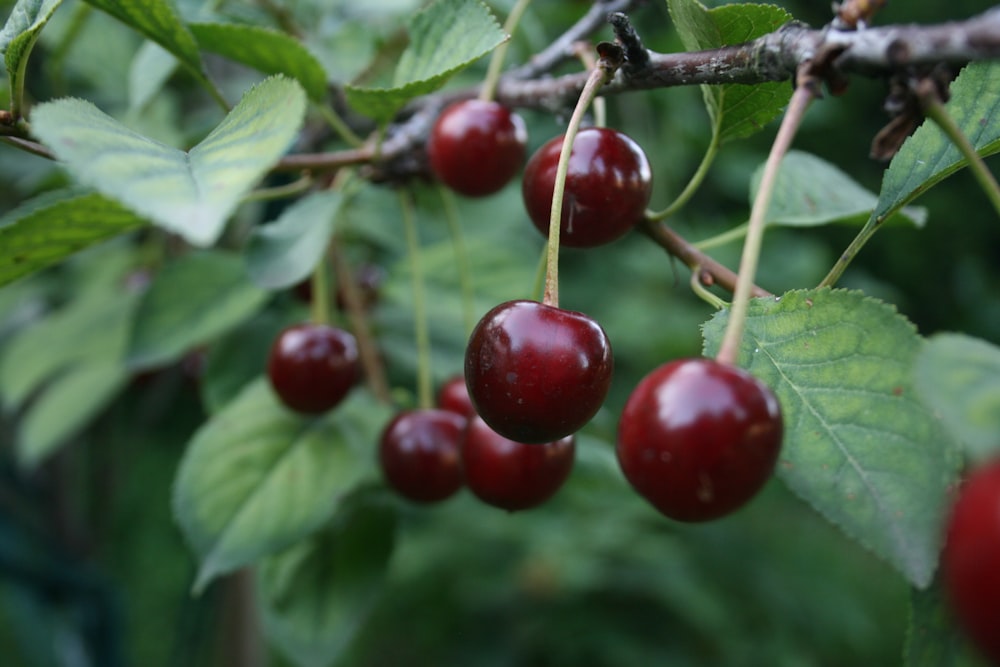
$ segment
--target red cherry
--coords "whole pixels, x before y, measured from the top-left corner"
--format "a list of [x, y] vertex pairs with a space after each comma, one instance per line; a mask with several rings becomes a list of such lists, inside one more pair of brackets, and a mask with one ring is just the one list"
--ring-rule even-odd
[[771, 476], [780, 451], [783, 429], [779, 401], [766, 385], [742, 369], [710, 359], [697, 358], [674, 361], [657, 368], [642, 380], [628, 399], [619, 426], [617, 454], [623, 472], [635, 490], [667, 517], [687, 522], [705, 521], [725, 515], [741, 507], [760, 490]]
[[1000, 567], [1000, 461], [993, 461], [971, 472], [960, 489], [946, 524], [946, 537], [942, 560], [942, 577], [945, 591], [961, 627], [992, 664], [1000, 664]]
[[542, 444], [528, 444], [512, 441], [495, 432], [478, 416], [469, 421], [462, 447], [462, 461], [467, 486], [482, 502], [510, 511], [522, 510], [538, 506], [550, 498], [562, 486], [572, 469], [575, 452], [573, 436]]
[[313, 324], [299, 324], [284, 329], [273, 343], [267, 363], [267, 372], [274, 391], [286, 406], [298, 412], [308, 414], [318, 414], [331, 409], [343, 400], [360, 377], [360, 369], [355, 338], [348, 332], [330, 326]]
[[415, 502], [428, 503], [444, 500], [458, 491], [462, 485], [462, 473], [460, 457], [461, 442], [467, 421], [463, 416], [447, 410], [426, 409], [401, 412], [385, 428], [380, 441], [379, 461], [385, 481], [401, 495]]
[[590, 420], [601, 406], [609, 389], [613, 368], [613, 360], [610, 342], [601, 326], [586, 315], [531, 301], [521, 300], [502, 303], [485, 314], [472, 333], [465, 355], [465, 376], [470, 396], [478, 414], [498, 433], [517, 442], [534, 443], [549, 442], [574, 433]]
[[464, 376], [456, 376], [449, 379], [440, 389], [437, 396], [436, 403], [439, 408], [451, 411], [469, 418], [476, 416], [476, 411], [471, 401]]
[[471, 99], [455, 103], [446, 108], [436, 120], [428, 139], [427, 150], [431, 169], [439, 180], [458, 193], [471, 197], [487, 196], [503, 188], [514, 176], [523, 164], [526, 150], [527, 134], [525, 124], [519, 116], [496, 102]]
[[[642, 219], [651, 196], [652, 184], [651, 167], [643, 150], [628, 136], [611, 129], [591, 127], [581, 130], [574, 139], [568, 166], [560, 228], [560, 244], [571, 247], [592, 247], [608, 243], [623, 236]], [[526, 165], [522, 185], [522, 193], [528, 214], [537, 229], [548, 236], [555, 177], [563, 140], [562, 136], [551, 140], [535, 152]]]

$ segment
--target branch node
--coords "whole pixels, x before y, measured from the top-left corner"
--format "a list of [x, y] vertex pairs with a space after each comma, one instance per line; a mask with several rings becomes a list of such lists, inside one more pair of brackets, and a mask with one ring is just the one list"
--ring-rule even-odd
[[621, 67], [627, 76], [640, 71], [648, 67], [650, 63], [650, 54], [643, 45], [638, 34], [633, 27], [627, 15], [622, 12], [614, 12], [608, 15], [607, 19], [614, 32], [617, 43], [624, 49], [625, 64]]

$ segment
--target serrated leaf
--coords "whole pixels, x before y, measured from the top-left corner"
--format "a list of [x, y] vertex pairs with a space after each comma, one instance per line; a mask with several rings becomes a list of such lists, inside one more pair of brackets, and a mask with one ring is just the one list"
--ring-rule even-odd
[[63, 0], [18, 0], [0, 32], [0, 51], [3, 55], [11, 89], [18, 90], [22, 88], [27, 63], [30, 53], [42, 30]]
[[[834, 223], [864, 224], [877, 202], [877, 196], [863, 187], [834, 165], [810, 153], [792, 150], [785, 155], [781, 162], [766, 220], [768, 225], [813, 226]], [[915, 226], [923, 226], [926, 220], [926, 209], [912, 207], [901, 210], [899, 214]], [[755, 171], [751, 181], [750, 200], [752, 204], [759, 186], [763, 171], [763, 165]]]
[[199, 45], [203, 50], [218, 54], [268, 74], [284, 74], [298, 81], [311, 99], [322, 103], [327, 97], [327, 86], [326, 75], [322, 65], [302, 43], [289, 35], [262, 27], [247, 25], [211, 23], [194, 23], [190, 28]]
[[[884, 175], [879, 201], [873, 213], [876, 220], [884, 219], [966, 165], [966, 161], [935, 123], [927, 119], [904, 143], [892, 160]], [[951, 85], [951, 98], [945, 106], [946, 110], [980, 155], [987, 156], [1000, 151], [1000, 63], [983, 61], [967, 65]]]
[[201, 591], [214, 577], [285, 549], [315, 530], [335, 513], [339, 500], [358, 484], [370, 462], [370, 448], [389, 413], [387, 407], [376, 404], [364, 391], [356, 391], [329, 415], [319, 419], [305, 419], [287, 410], [277, 401], [265, 377], [254, 382], [194, 435], [180, 464], [173, 496], [174, 512], [188, 542], [192, 545], [200, 564], [194, 590]]
[[960, 334], [940, 334], [930, 338], [917, 357], [914, 369], [916, 388], [926, 404], [939, 414], [943, 422], [955, 439], [965, 444], [970, 459], [981, 462], [1000, 453], [1000, 348], [980, 339]]
[[[959, 456], [940, 423], [918, 398], [912, 380], [912, 367], [922, 343], [913, 326], [892, 307], [855, 291], [821, 289], [789, 292], [781, 297], [752, 300], [738, 362], [773, 388], [783, 407], [786, 431], [778, 474], [790, 488], [845, 532], [896, 567], [915, 587], [924, 588], [931, 582], [940, 546], [940, 528], [949, 486], [956, 482]], [[716, 352], [729, 314], [722, 310], [704, 326], [706, 355]]]
[[[779, 6], [760, 4], [729, 4], [710, 10], [696, 0], [668, 0], [669, 11], [685, 48], [691, 51], [712, 49], [727, 45], [742, 43], [772, 32], [793, 18], [790, 14]], [[737, 84], [703, 85], [702, 90], [717, 141], [721, 144], [754, 134], [779, 115], [791, 96], [791, 87], [786, 81], [751, 85]]]
[[953, 615], [948, 608], [943, 593], [940, 582], [936, 580], [927, 590], [912, 590], [910, 594], [910, 616], [904, 648], [903, 663], [904, 667], [977, 667], [983, 664], [974, 654], [970, 648], [968, 641], [963, 638], [961, 630], [956, 626]]
[[345, 90], [349, 103], [359, 112], [380, 121], [387, 121], [410, 100], [438, 89], [453, 75], [498, 46], [509, 38], [502, 30], [489, 9], [479, 0], [438, 0], [427, 8], [415, 15], [409, 26], [410, 41], [396, 68], [392, 88], [364, 88], [347, 86]]
[[283, 211], [277, 220], [256, 228], [247, 246], [246, 257], [248, 272], [254, 283], [266, 289], [279, 289], [291, 286], [306, 278], [324, 255], [332, 235], [334, 219], [343, 201], [341, 192], [325, 191], [302, 198]]
[[62, 309], [21, 330], [6, 344], [0, 357], [0, 390], [6, 411], [17, 409], [47, 381], [77, 365], [106, 361], [121, 365], [129, 330], [137, 301], [136, 295], [125, 291], [105, 289], [70, 302]]
[[331, 524], [285, 552], [264, 561], [257, 572], [264, 629], [269, 638], [299, 667], [325, 667], [336, 661], [368, 616], [382, 589], [388, 563], [393, 549], [396, 520], [395, 513], [385, 500], [372, 492], [350, 499], [336, 514]]
[[205, 343], [238, 325], [258, 311], [268, 297], [268, 293], [248, 282], [242, 260], [238, 255], [220, 252], [203, 251], [190, 254], [170, 264], [157, 274], [142, 298], [131, 334], [127, 359], [132, 368], [153, 367], [170, 362], [182, 356], [192, 348]]
[[305, 96], [297, 82], [277, 75], [251, 88], [241, 101], [205, 139], [188, 152], [175, 149], [135, 133], [88, 102], [77, 99], [65, 99], [36, 106], [32, 116], [32, 130], [57, 156], [76, 179], [119, 201], [169, 231], [177, 232], [194, 245], [205, 246], [216, 242], [228, 218], [243, 197], [292, 144], [303, 121], [306, 105]]
[[176, 7], [171, 0], [84, 0], [89, 4], [111, 15], [164, 48], [200, 77], [203, 69], [201, 56], [194, 38], [186, 25], [182, 20]]
[[146, 224], [145, 220], [116, 202], [97, 194], [62, 191], [44, 194], [24, 204], [0, 218], [0, 286], [53, 264], [86, 247], [132, 230]]
[[120, 359], [78, 364], [65, 374], [58, 377], [37, 400], [32, 403], [22, 419], [18, 434], [16, 452], [19, 463], [25, 468], [32, 469], [52, 454], [73, 435], [85, 426], [97, 414], [104, 409], [127, 383], [129, 375]]

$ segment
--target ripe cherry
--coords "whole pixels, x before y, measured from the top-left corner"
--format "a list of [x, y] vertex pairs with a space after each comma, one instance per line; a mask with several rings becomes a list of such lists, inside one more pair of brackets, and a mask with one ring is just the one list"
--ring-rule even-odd
[[519, 300], [502, 303], [486, 313], [472, 332], [465, 356], [465, 376], [470, 396], [478, 414], [498, 433], [517, 442], [536, 443], [553, 441], [574, 433], [591, 419], [601, 406], [609, 389], [613, 368], [613, 360], [610, 342], [601, 326], [586, 315], [533, 301]]
[[[631, 138], [615, 130], [592, 127], [581, 130], [575, 137], [569, 160], [560, 225], [560, 244], [571, 247], [592, 247], [608, 243], [624, 235], [642, 219], [651, 196], [652, 184], [651, 168], [645, 153]], [[522, 185], [522, 193], [527, 211], [533, 223], [544, 235], [548, 235], [555, 177], [563, 139], [560, 135], [539, 148], [526, 165]]]
[[455, 103], [446, 108], [436, 120], [428, 139], [427, 150], [431, 169], [437, 178], [454, 191], [470, 197], [486, 196], [500, 190], [513, 178], [524, 162], [527, 138], [526, 126], [519, 116], [497, 102], [471, 99]]
[[1000, 664], [1000, 570], [997, 566], [1000, 561], [1000, 461], [994, 461], [971, 472], [959, 492], [946, 524], [946, 537], [942, 560], [942, 575], [944, 587], [952, 608], [962, 628], [992, 664]]
[[538, 506], [550, 498], [562, 486], [572, 469], [575, 452], [574, 436], [542, 444], [528, 444], [512, 441], [495, 432], [478, 416], [469, 421], [462, 447], [462, 459], [466, 485], [483, 502], [510, 511], [522, 510]]
[[469, 418], [476, 416], [476, 411], [471, 401], [464, 376], [451, 377], [439, 390], [436, 401], [438, 408], [451, 411]]
[[760, 490], [771, 476], [780, 451], [783, 427], [779, 402], [767, 386], [743, 369], [709, 359], [698, 358], [674, 361], [656, 368], [640, 382], [628, 399], [620, 421], [617, 450], [618, 460], [627, 479], [636, 491], [667, 517], [687, 522], [705, 521], [725, 515], [741, 507]]
[[428, 503], [444, 500], [460, 490], [463, 481], [460, 457], [461, 442], [467, 422], [466, 417], [450, 411], [437, 409], [423, 409], [403, 412], [396, 416], [383, 431], [379, 449], [379, 463], [386, 482], [401, 495], [415, 502]]
[[309, 324], [299, 324], [284, 329], [275, 340], [271, 348], [267, 364], [267, 372], [273, 389], [284, 404], [297, 412], [308, 414], [319, 414], [332, 408], [342, 401], [360, 377], [360, 370], [356, 341], [350, 333], [327, 325]]

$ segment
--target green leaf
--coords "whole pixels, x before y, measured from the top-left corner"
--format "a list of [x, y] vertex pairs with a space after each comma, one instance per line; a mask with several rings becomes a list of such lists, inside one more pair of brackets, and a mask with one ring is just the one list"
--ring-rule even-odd
[[327, 81], [323, 67], [313, 54], [296, 39], [286, 34], [258, 26], [211, 23], [197, 23], [189, 26], [202, 50], [218, 54], [268, 74], [283, 74], [297, 80], [311, 99], [322, 103], [327, 97]]
[[[766, 217], [767, 225], [813, 226], [839, 222], [862, 224], [868, 219], [877, 201], [877, 196], [860, 185], [834, 165], [810, 153], [792, 150], [785, 155], [780, 166], [771, 203]], [[900, 212], [901, 216], [916, 226], [922, 226], [926, 220], [926, 208], [907, 208]], [[763, 171], [763, 165], [754, 172], [751, 184], [751, 205], [755, 197]]]
[[129, 70], [129, 82], [128, 91], [130, 111], [142, 109], [158, 95], [167, 81], [177, 69], [178, 61], [173, 55], [155, 42], [147, 41], [137, 51], [131, 63]]
[[[882, 189], [873, 216], [882, 221], [941, 181], [965, 166], [967, 162], [933, 121], [927, 120], [904, 143], [892, 160], [883, 177]], [[947, 112], [981, 155], [986, 156], [1000, 151], [1000, 62], [977, 62], [967, 66], [951, 85], [951, 99], [945, 106]]]
[[78, 364], [65, 374], [58, 377], [53, 384], [31, 405], [21, 421], [18, 437], [16, 453], [20, 464], [29, 469], [34, 468], [83, 427], [96, 415], [105, 408], [127, 383], [130, 376], [120, 359]]
[[[940, 548], [940, 528], [949, 486], [955, 483], [960, 459], [941, 424], [916, 396], [911, 369], [923, 343], [912, 325], [891, 307], [855, 291], [821, 289], [790, 292], [778, 298], [753, 299], [738, 362], [773, 388], [782, 405], [786, 430], [778, 473], [791, 489], [849, 535], [895, 566], [915, 586], [922, 589], [930, 583]], [[727, 311], [719, 313], [704, 326], [706, 355], [716, 352], [728, 317]]]
[[23, 81], [30, 52], [46, 24], [63, 0], [18, 0], [0, 33], [0, 52], [4, 55], [5, 65], [8, 73], [11, 90], [23, 90]]
[[158, 44], [178, 58], [178, 60], [200, 76], [203, 68], [200, 52], [193, 36], [181, 18], [174, 3], [169, 0], [85, 0], [89, 4], [111, 15]]
[[137, 301], [137, 296], [122, 289], [114, 290], [105, 289], [72, 301], [62, 309], [21, 330], [6, 344], [0, 357], [0, 392], [7, 410], [17, 409], [46, 382], [77, 365], [85, 365], [108, 361], [121, 365], [132, 319]]
[[[712, 49], [727, 45], [742, 43], [772, 32], [793, 18], [783, 9], [774, 5], [756, 4], [729, 4], [710, 10], [696, 0], [668, 0], [669, 10], [685, 48], [691, 51]], [[713, 125], [713, 133], [720, 144], [754, 134], [779, 115], [791, 96], [791, 87], [786, 81], [751, 85], [733, 84], [702, 86], [705, 103]]]
[[325, 253], [333, 231], [333, 222], [344, 199], [339, 192], [326, 191], [302, 198], [283, 211], [278, 220], [255, 229], [247, 248], [246, 257], [248, 272], [254, 283], [266, 289], [279, 289], [291, 286], [301, 281], [309, 275]]
[[961, 629], [956, 625], [953, 615], [947, 606], [940, 582], [937, 578], [931, 587], [925, 590], [910, 590], [910, 619], [904, 649], [903, 667], [977, 667], [983, 664], [975, 655], [968, 642], [963, 638]]
[[135, 229], [146, 224], [145, 220], [121, 205], [98, 194], [63, 191], [43, 195], [24, 204], [0, 218], [0, 286], [58, 262], [69, 255], [93, 244]]
[[376, 494], [368, 493], [350, 499], [337, 513], [330, 525], [286, 551], [263, 562], [257, 572], [265, 633], [295, 664], [304, 667], [326, 667], [337, 659], [365, 621], [382, 590], [388, 564], [393, 549], [396, 518], [391, 506]]
[[972, 461], [981, 461], [996, 456], [1000, 448], [1000, 348], [982, 340], [959, 334], [940, 334], [931, 338], [917, 357], [914, 370], [917, 389], [925, 404], [933, 408], [954, 438], [966, 445], [967, 452]]
[[215, 242], [228, 218], [243, 197], [292, 144], [303, 121], [306, 103], [304, 94], [296, 82], [280, 76], [270, 78], [252, 88], [218, 126], [190, 152], [174, 149], [135, 133], [88, 102], [76, 99], [65, 99], [36, 106], [32, 116], [32, 131], [53, 151], [77, 180], [91, 186], [168, 230], [176, 232], [195, 245], [206, 246]]
[[128, 362], [133, 368], [157, 366], [181, 357], [192, 348], [205, 343], [235, 327], [258, 311], [268, 297], [268, 293], [251, 284], [247, 279], [241, 258], [237, 255], [215, 251], [203, 251], [190, 254], [168, 265], [156, 276], [141, 301], [129, 343]]
[[412, 98], [432, 92], [442, 86], [451, 76], [500, 45], [509, 38], [502, 30], [489, 9], [479, 0], [437, 0], [433, 5], [415, 15], [409, 26], [410, 43], [399, 59], [391, 88], [364, 88], [347, 86], [345, 90], [349, 102], [357, 111], [380, 121], [387, 121]]
[[213, 578], [291, 546], [324, 523], [337, 510], [338, 502], [362, 480], [364, 472], [371, 464], [371, 449], [390, 409], [376, 403], [364, 391], [356, 391], [329, 415], [319, 419], [304, 419], [280, 405], [264, 377], [247, 386], [241, 394], [194, 435], [181, 462], [175, 485], [173, 507], [179, 524], [201, 562], [194, 590], [201, 591]]

